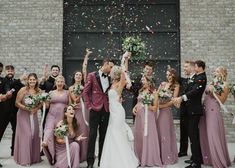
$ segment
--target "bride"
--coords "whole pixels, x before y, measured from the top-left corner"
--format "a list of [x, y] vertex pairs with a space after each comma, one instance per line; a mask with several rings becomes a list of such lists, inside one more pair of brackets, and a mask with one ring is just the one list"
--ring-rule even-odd
[[112, 81], [112, 85], [108, 93], [110, 117], [103, 148], [100, 165], [100, 168], [134, 168], [138, 167], [139, 163], [131, 147], [131, 143], [130, 141], [134, 139], [130, 127], [126, 124], [125, 119], [125, 111], [120, 101], [121, 94], [123, 89], [126, 84], [126, 80], [125, 75], [120, 66], [114, 66], [110, 73]]

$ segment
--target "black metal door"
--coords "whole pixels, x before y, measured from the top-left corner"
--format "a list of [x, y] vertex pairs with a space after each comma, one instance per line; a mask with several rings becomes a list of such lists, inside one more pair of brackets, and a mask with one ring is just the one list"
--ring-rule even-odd
[[[123, 40], [126, 36], [139, 35], [147, 45], [148, 50], [147, 59], [155, 62], [155, 76], [158, 84], [165, 79], [165, 74], [167, 66], [168, 65], [175, 68], [180, 72], [180, 41], [179, 18], [179, 0], [64, 0], [63, 53], [63, 73], [65, 76], [68, 84], [70, 84], [71, 76], [75, 70], [80, 69], [82, 64], [86, 48], [92, 48], [93, 54], [89, 57], [88, 72], [97, 70], [101, 63], [103, 58], [107, 56], [119, 61], [122, 54], [121, 45]], [[127, 112], [127, 118], [132, 116], [131, 108], [132, 100], [132, 95], [125, 91], [125, 99], [124, 106]], [[144, 61], [132, 61], [129, 68], [131, 72], [140, 73], [143, 67]]]

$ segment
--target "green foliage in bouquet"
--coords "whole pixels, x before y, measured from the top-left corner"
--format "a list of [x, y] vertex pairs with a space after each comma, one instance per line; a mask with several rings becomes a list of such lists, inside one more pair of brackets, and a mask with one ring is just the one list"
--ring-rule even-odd
[[58, 124], [54, 130], [54, 134], [56, 137], [63, 138], [66, 136], [67, 136], [68, 132], [68, 126], [63, 122], [62, 121], [59, 125]]
[[135, 37], [126, 37], [123, 42], [122, 47], [123, 51], [127, 51], [132, 53], [132, 58], [138, 60], [144, 60], [146, 56], [146, 46], [144, 42], [143, 43], [139, 36]]

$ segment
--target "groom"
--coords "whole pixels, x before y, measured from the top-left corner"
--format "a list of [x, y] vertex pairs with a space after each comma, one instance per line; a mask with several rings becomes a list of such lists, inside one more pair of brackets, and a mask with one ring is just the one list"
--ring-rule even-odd
[[102, 67], [96, 72], [89, 73], [87, 79], [83, 92], [83, 96], [86, 107], [90, 112], [89, 123], [89, 130], [90, 128], [89, 135], [88, 144], [87, 161], [88, 165], [87, 168], [93, 168], [94, 160], [95, 145], [96, 141], [97, 133], [97, 129], [99, 129], [99, 146], [98, 161], [98, 165], [99, 167], [102, 151], [103, 145], [107, 128], [109, 119], [109, 108], [107, 92], [110, 86], [110, 77], [108, 76], [114, 64], [113, 60], [105, 59], [104, 58]]

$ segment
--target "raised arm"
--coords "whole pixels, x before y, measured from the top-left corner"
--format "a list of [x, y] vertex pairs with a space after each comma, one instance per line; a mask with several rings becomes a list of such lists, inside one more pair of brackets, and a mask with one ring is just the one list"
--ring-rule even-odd
[[88, 58], [89, 60], [88, 56], [93, 52], [91, 50], [87, 48], [86, 51], [86, 55], [85, 55], [82, 67], [82, 71], [84, 80], [84, 82], [86, 82], [87, 76], [87, 72]]
[[124, 88], [126, 84], [126, 80], [124, 72], [122, 71], [120, 80], [117, 90], [118, 88], [117, 92], [118, 91], [119, 96], [121, 96], [123, 88]]
[[91, 110], [92, 106], [92, 105], [89, 95], [91, 93], [92, 89], [92, 75], [90, 72], [87, 77], [87, 81], [86, 81], [84, 89], [82, 95], [84, 99], [84, 103], [85, 103], [87, 109], [90, 110]]

